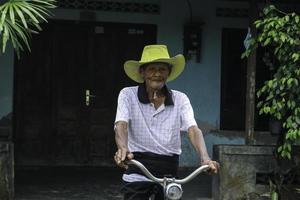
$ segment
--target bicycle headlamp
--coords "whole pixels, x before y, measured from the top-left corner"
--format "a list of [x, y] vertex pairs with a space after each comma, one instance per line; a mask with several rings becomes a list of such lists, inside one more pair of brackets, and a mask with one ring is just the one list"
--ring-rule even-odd
[[176, 183], [171, 183], [167, 185], [166, 192], [167, 198], [171, 200], [179, 200], [181, 197], [183, 192], [181, 187], [182, 186]]

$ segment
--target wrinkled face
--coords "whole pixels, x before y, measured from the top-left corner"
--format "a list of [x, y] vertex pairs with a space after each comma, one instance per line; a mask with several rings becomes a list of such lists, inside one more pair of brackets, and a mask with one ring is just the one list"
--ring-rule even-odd
[[152, 89], [155, 90], [159, 90], [164, 86], [167, 79], [170, 73], [170, 68], [168, 64], [164, 63], [150, 63], [145, 66], [140, 68], [140, 73], [142, 76], [144, 80], [147, 87]]

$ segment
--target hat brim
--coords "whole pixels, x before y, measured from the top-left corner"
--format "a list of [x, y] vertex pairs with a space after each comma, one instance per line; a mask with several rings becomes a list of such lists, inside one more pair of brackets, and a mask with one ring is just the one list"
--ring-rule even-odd
[[139, 67], [142, 65], [149, 63], [158, 62], [168, 63], [173, 66], [172, 67], [170, 74], [168, 77], [167, 82], [175, 79], [181, 74], [184, 69], [185, 65], [185, 59], [183, 55], [181, 54], [179, 54], [171, 58], [164, 58], [153, 60], [149, 62], [144, 62], [132, 60], [126, 61], [124, 64], [124, 68], [125, 72], [129, 78], [130, 77], [133, 80], [139, 83], [143, 83], [144, 81], [139, 71]]

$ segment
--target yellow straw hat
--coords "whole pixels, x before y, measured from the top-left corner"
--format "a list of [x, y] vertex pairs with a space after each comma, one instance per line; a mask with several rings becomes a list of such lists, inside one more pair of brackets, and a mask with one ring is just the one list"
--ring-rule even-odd
[[144, 82], [144, 81], [140, 74], [139, 69], [140, 66], [148, 63], [159, 62], [167, 63], [171, 65], [172, 65], [171, 71], [167, 81], [170, 81], [176, 79], [182, 72], [184, 68], [185, 64], [185, 60], [183, 55], [179, 54], [175, 56], [170, 58], [167, 48], [165, 45], [149, 45], [144, 47], [140, 61], [130, 60], [125, 62], [124, 65], [124, 70], [128, 77], [137, 82], [140, 83]]

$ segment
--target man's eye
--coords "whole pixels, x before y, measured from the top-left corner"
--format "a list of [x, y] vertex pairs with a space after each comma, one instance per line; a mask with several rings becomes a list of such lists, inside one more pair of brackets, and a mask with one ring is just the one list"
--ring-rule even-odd
[[150, 71], [154, 71], [155, 69], [156, 68], [151, 68], [151, 67], [147, 69]]
[[162, 68], [159, 70], [163, 72], [166, 71], [168, 70], [165, 68]]

